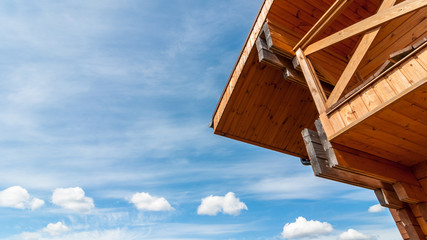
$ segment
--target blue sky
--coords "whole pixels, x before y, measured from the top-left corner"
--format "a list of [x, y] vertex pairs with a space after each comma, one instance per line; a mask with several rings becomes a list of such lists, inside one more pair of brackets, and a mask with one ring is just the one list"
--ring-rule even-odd
[[373, 205], [377, 203], [374, 192], [314, 177], [311, 168], [300, 165], [299, 159], [214, 135], [207, 125], [262, 1], [231, 0], [227, 1], [103, 0], [37, 0], [2, 0], [0, 4], [0, 98], [0, 239], [181, 239], [337, 239], [341, 240], [374, 239], [383, 240], [401, 239], [389, 213]]

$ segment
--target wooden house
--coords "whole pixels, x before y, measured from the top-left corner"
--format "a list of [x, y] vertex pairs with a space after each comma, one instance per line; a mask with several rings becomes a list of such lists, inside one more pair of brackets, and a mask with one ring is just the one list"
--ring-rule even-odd
[[381, 205], [389, 208], [403, 239], [426, 239], [427, 233], [427, 42], [427, 0], [265, 0], [259, 12], [213, 115], [212, 126], [216, 134], [301, 158], [302, 162], [311, 165], [315, 175], [321, 177], [374, 190]]

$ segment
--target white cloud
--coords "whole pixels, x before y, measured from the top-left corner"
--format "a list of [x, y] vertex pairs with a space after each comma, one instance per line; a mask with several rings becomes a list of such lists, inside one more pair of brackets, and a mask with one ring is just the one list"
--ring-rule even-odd
[[58, 236], [63, 234], [69, 231], [70, 230], [66, 225], [61, 222], [56, 222], [58, 223], [49, 223], [43, 230], [43, 231], [48, 233], [52, 236]]
[[230, 192], [223, 196], [212, 196], [212, 195], [202, 199], [201, 205], [198, 208], [197, 213], [200, 215], [208, 215], [212, 216], [216, 215], [220, 212], [231, 215], [239, 215], [242, 210], [248, 210], [248, 209], [245, 203], [241, 202], [239, 198], [236, 198], [234, 192]]
[[351, 229], [349, 229], [341, 234], [340, 233], [339, 240], [370, 240], [374, 238], [370, 236], [369, 236], [357, 231], [358, 230]]
[[132, 197], [130, 201], [132, 203], [133, 203], [138, 210], [155, 211], [169, 211], [173, 210], [173, 209], [169, 203], [165, 198], [152, 196], [148, 193], [142, 192], [140, 193], [135, 193]]
[[31, 210], [35, 210], [35, 209], [39, 208], [44, 205], [45, 202], [43, 202], [45, 201], [37, 198], [33, 198], [31, 202], [30, 201], [30, 206]]
[[6, 189], [2, 191], [0, 191], [0, 206], [3, 207], [8, 207], [22, 209], [29, 209], [33, 210], [39, 208], [44, 205], [44, 201], [40, 199], [30, 197], [28, 191], [20, 186], [14, 186]]
[[370, 207], [369, 207], [368, 211], [371, 213], [375, 213], [383, 211], [385, 208], [380, 205], [381, 204], [377, 204], [375, 205], [374, 205]]
[[312, 220], [307, 221], [305, 218], [301, 216], [297, 218], [295, 222], [291, 223], [286, 223], [284, 227], [283, 228], [282, 237], [285, 238], [291, 239], [295, 238], [299, 238], [312, 237], [327, 234], [333, 231], [333, 229], [332, 225], [326, 222], [323, 222]]
[[86, 195], [82, 188], [78, 187], [72, 188], [59, 188], [55, 189], [52, 195], [52, 202], [57, 205], [67, 209], [82, 213], [86, 213], [95, 207], [92, 198], [84, 196]]

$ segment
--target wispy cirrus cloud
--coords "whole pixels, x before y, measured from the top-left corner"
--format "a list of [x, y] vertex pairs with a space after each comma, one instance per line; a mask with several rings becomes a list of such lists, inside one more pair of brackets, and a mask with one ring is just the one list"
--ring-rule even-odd
[[[62, 240], [74, 239], [89, 240], [98, 240], [135, 239], [147, 238], [157, 240], [165, 239], [180, 240], [185, 240], [218, 239], [219, 236], [238, 234], [247, 231], [257, 231], [258, 229], [255, 224], [197, 224], [175, 223], [165, 223], [163, 224], [152, 224], [149, 226], [135, 226], [131, 228], [124, 227], [122, 228], [114, 228], [99, 230], [95, 229], [77, 230], [76, 231], [63, 228], [63, 225], [51, 227], [53, 236], [49, 231], [43, 229], [36, 232], [24, 232], [14, 236], [4, 239], [5, 240], [31, 239]], [[61, 228], [62, 230], [58, 232], [56, 228]]]

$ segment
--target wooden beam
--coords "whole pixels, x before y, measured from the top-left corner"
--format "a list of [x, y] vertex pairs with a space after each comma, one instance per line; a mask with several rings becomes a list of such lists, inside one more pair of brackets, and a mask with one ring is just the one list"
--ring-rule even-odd
[[307, 45], [311, 43], [311, 41], [325, 30], [342, 12], [352, 1], [348, 0], [336, 0], [334, 3], [306, 34], [301, 39], [294, 47], [293, 50], [295, 51], [299, 48], [300, 48], [304, 49]]
[[392, 162], [388, 160], [382, 159], [376, 156], [343, 146], [337, 144], [333, 144], [336, 156], [337, 162], [332, 162], [332, 166], [341, 169], [345, 169], [349, 171], [353, 171], [364, 175], [373, 177], [381, 180], [388, 183], [395, 183], [400, 181], [409, 183], [414, 185], [418, 185], [418, 182], [410, 170], [410, 169], [403, 165]]
[[382, 24], [411, 12], [427, 6], [427, 0], [407, 0], [392, 7], [380, 13], [374, 15], [352, 25], [327, 37], [312, 44], [308, 46], [304, 51], [306, 55], [308, 55], [323, 49], [329, 46], [353, 36], [359, 34]]
[[[287, 35], [285, 35], [281, 32], [281, 28], [276, 26], [276, 24], [272, 23], [267, 18], [267, 22], [263, 24], [262, 33], [266, 40], [267, 45], [268, 49], [279, 55], [283, 56], [290, 59], [295, 58], [296, 54], [292, 46], [296, 43], [293, 43], [292, 39], [288, 39]], [[344, 56], [342, 56], [328, 49], [324, 49], [326, 50], [320, 56], [328, 58], [333, 58], [336, 64], [344, 65], [348, 63], [348, 59]]]
[[[337, 81], [337, 79], [324, 68], [321, 65], [317, 64], [317, 66], [313, 65], [314, 68], [321, 84], [324, 89], [325, 93], [329, 90], [326, 90], [330, 88], [329, 94], [332, 91], [335, 86], [329, 83], [336, 83]], [[301, 71], [301, 68], [298, 61], [297, 57], [296, 56], [292, 58], [292, 62], [294, 69]]]
[[[306, 88], [309, 88], [303, 74], [299, 71], [295, 69], [291, 60], [284, 57], [280, 55], [276, 54], [268, 48], [265, 38], [264, 40], [261, 35], [257, 40], [256, 45], [258, 52], [259, 61], [267, 64], [277, 68], [283, 71], [283, 75], [286, 80], [293, 82]], [[331, 84], [321, 81], [320, 82], [325, 92], [325, 94], [329, 95], [334, 87]]]
[[319, 113], [323, 113], [326, 112], [326, 96], [322, 88], [318, 78], [313, 67], [310, 62], [306, 57], [301, 49], [296, 50], [296, 56], [305, 78], [310, 91], [314, 100], [316, 106]]
[[383, 188], [380, 188], [375, 190], [375, 193], [379, 202], [381, 206], [389, 208], [398, 209], [405, 207], [405, 203], [401, 202], [394, 190], [391, 190]]
[[360, 43], [355, 52], [351, 58], [350, 61], [344, 70], [327, 101], [326, 105], [329, 107], [336, 103], [341, 96], [350, 81], [357, 69], [362, 60], [376, 36], [379, 31], [379, 28], [368, 31], [363, 37]]
[[407, 207], [400, 209], [396, 210], [397, 214], [400, 219], [400, 222], [396, 224], [401, 224], [406, 231], [409, 236], [411, 240], [424, 240], [426, 239], [423, 232], [416, 219], [413, 213], [409, 207]]
[[281, 56], [276, 54], [269, 50], [265, 39], [258, 37], [256, 43], [256, 45], [258, 52], [259, 61], [267, 64], [277, 68], [285, 72], [284, 73], [285, 79], [289, 80], [303, 86], [307, 87], [307, 84], [302, 73], [294, 69], [291, 60], [285, 58]]
[[416, 178], [420, 180], [420, 179], [427, 178], [427, 161], [425, 161], [411, 167], [412, 171], [413, 171]]
[[383, 184], [380, 180], [368, 177], [358, 174], [337, 169], [331, 168], [328, 163], [328, 158], [326, 152], [325, 152], [321, 143], [317, 132], [309, 129], [303, 129], [302, 134], [313, 171], [315, 176], [332, 180], [348, 184], [365, 188], [373, 190], [378, 189], [382, 189], [387, 188], [389, 192], [392, 191], [392, 187], [387, 184]]
[[323, 128], [322, 124], [318, 119], [314, 123], [319, 134], [320, 140], [328, 155], [328, 159], [330, 167], [356, 173], [377, 179], [387, 183], [393, 184], [397, 182], [405, 182], [416, 186], [419, 185], [418, 181], [415, 177], [410, 168], [381, 158], [376, 156], [343, 146], [335, 143], [332, 145], [329, 141]]
[[[348, 84], [355, 73], [360, 64], [367, 52], [372, 43], [380, 30], [380, 26], [375, 28], [367, 31], [362, 38], [359, 43], [348, 64], [344, 70], [337, 83], [331, 94], [328, 99], [326, 105], [329, 107], [336, 103], [343, 93]], [[379, 9], [377, 13], [382, 13], [387, 9], [393, 6], [396, 0], [384, 0]]]
[[272, 27], [274, 25], [269, 25], [268, 22], [265, 22], [262, 29], [262, 33], [264, 34], [268, 48], [274, 52], [284, 56], [284, 57], [291, 58], [296, 55], [295, 54], [295, 53], [286, 38], [285, 38]]
[[[368, 79], [364, 82], [345, 95], [345, 98], [340, 100], [335, 104], [328, 109], [327, 114], [329, 114], [350, 101], [353, 98], [366, 89], [370, 87], [380, 79], [384, 77], [393, 71], [397, 69], [405, 62], [411, 58], [415, 57], [426, 45], [427, 47], [427, 42], [420, 47], [416, 49], [406, 56], [400, 60], [391, 67], [385, 70], [380, 74], [373, 79]], [[377, 111], [371, 111], [369, 114], [370, 117], [380, 110], [391, 104], [395, 101], [399, 100], [404, 95], [415, 90], [419, 87], [422, 87], [423, 84], [426, 83], [427, 78], [425, 78], [410, 87], [397, 95], [391, 99], [384, 103], [385, 105]], [[348, 126], [338, 132], [336, 135], [338, 135], [350, 128], [354, 126], [357, 123], [352, 123], [351, 126]], [[329, 135], [330, 139], [336, 137]]]
[[427, 196], [421, 187], [422, 186], [410, 184], [403, 182], [398, 182], [394, 184], [393, 183], [393, 187], [398, 196], [401, 201], [409, 203], [416, 203], [427, 202]]

